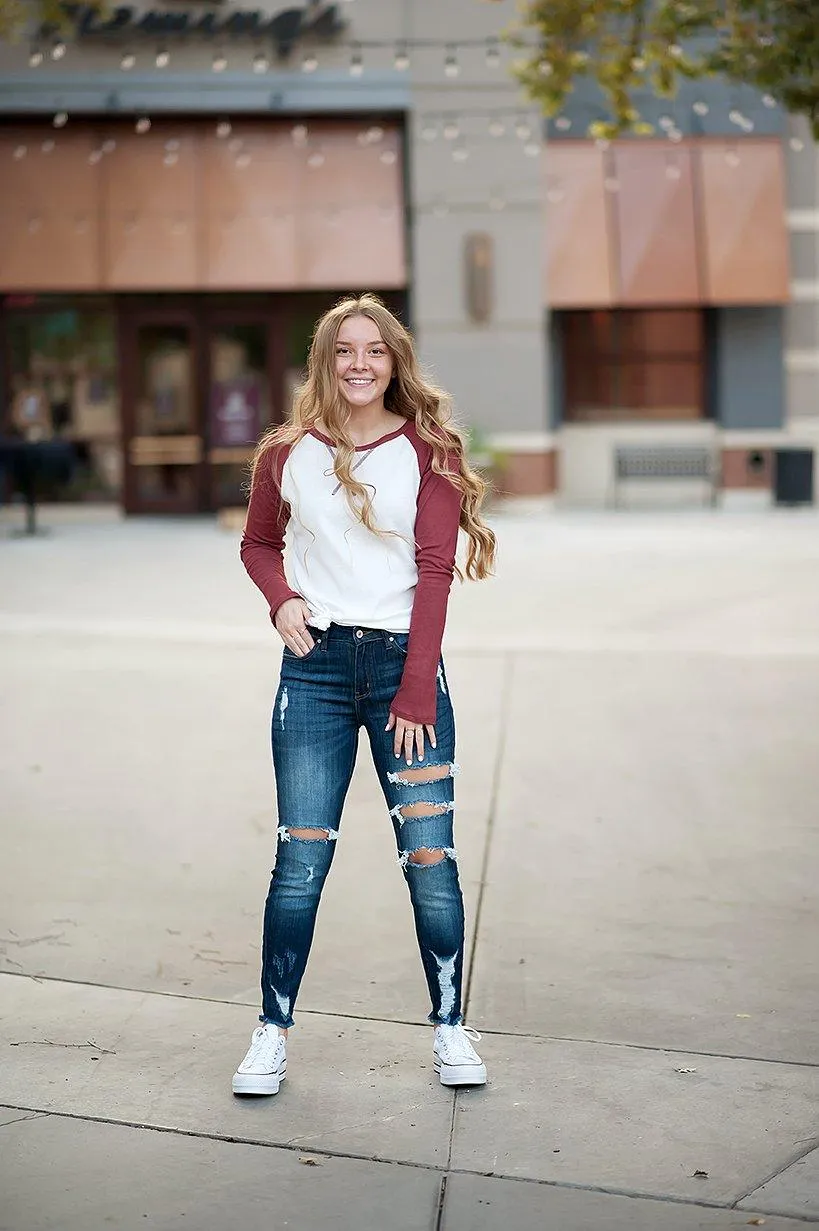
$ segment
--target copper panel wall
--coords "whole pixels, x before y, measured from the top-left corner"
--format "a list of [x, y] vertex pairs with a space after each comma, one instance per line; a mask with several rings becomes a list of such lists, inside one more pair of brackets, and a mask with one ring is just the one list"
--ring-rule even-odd
[[0, 282], [6, 291], [88, 290], [100, 287], [99, 165], [91, 159], [97, 143], [92, 132], [59, 134], [45, 127], [41, 129], [0, 130], [0, 165], [3, 169], [0, 185]]
[[760, 304], [786, 302], [789, 296], [789, 259], [786, 227], [783, 155], [778, 140], [744, 140], [735, 142], [705, 141], [700, 148], [706, 279], [705, 300], [714, 304]]
[[617, 142], [611, 149], [612, 173], [619, 187], [613, 198], [615, 219], [617, 303], [630, 306], [698, 303], [701, 293], [695, 223], [695, 207], [690, 148], [668, 142], [641, 142]]
[[270, 289], [290, 288], [299, 285], [297, 254], [300, 181], [306, 158], [296, 156], [289, 129], [234, 125], [231, 134], [223, 139], [211, 132], [202, 139], [203, 212], [205, 229], [203, 282], [207, 287], [228, 289], [236, 287]]
[[605, 174], [603, 153], [590, 142], [561, 142], [549, 144], [544, 151], [546, 243], [543, 277], [544, 299], [553, 307], [560, 308], [609, 306], [614, 302], [607, 194], [604, 185]]
[[117, 133], [115, 149], [103, 158], [104, 246], [103, 286], [110, 289], [189, 289], [199, 285], [198, 260], [199, 195], [197, 191], [197, 141], [194, 136], [181, 134], [174, 128], [138, 136], [134, 132]]
[[385, 288], [400, 287], [406, 282], [400, 135], [396, 128], [382, 128], [379, 141], [358, 141], [350, 127], [327, 122], [310, 125], [311, 145], [323, 161], [312, 167], [308, 160], [301, 181], [300, 221], [299, 286], [317, 288], [333, 286], [355, 289], [377, 286]]
[[81, 125], [59, 132], [45, 125], [0, 132], [0, 286], [6, 290], [147, 290], [348, 288], [370, 286], [386, 289], [404, 286], [407, 279], [400, 132], [396, 125], [376, 127], [346, 121], [311, 121], [306, 139], [294, 138], [291, 122], [247, 122], [220, 140], [213, 126], [164, 120], [140, 136], [129, 124]]

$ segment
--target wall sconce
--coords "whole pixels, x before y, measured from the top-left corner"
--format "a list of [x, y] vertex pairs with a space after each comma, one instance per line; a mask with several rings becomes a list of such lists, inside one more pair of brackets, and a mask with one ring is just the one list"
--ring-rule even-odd
[[474, 323], [489, 323], [492, 310], [494, 261], [493, 244], [493, 237], [487, 232], [471, 232], [464, 237], [464, 266], [467, 314]]

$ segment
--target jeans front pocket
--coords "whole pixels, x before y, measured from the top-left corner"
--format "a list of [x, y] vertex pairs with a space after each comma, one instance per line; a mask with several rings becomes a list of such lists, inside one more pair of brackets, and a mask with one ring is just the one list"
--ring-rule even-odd
[[304, 661], [312, 657], [321, 645], [323, 636], [325, 635], [323, 631], [306, 624], [306, 629], [312, 638], [314, 643], [311, 649], [305, 655], [298, 655], [285, 644], [283, 644], [283, 657], [299, 661]]
[[397, 651], [402, 657], [406, 657], [407, 653], [409, 638], [409, 633], [388, 633], [386, 635], [387, 644]]

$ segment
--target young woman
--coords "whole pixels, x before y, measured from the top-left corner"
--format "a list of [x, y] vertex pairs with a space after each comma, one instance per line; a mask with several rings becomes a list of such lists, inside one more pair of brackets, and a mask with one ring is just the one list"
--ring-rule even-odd
[[[281, 675], [273, 711], [272, 742], [279, 820], [276, 858], [265, 909], [262, 954], [262, 1011], [248, 1051], [232, 1080], [235, 1094], [276, 1094], [286, 1071], [286, 1037], [311, 945], [320, 895], [334, 855], [342, 810], [355, 762], [359, 730], [363, 723], [395, 834], [400, 864], [409, 889], [423, 966], [431, 997], [435, 1066], [444, 1085], [484, 1085], [487, 1071], [462, 1024], [461, 997], [465, 921], [453, 836], [455, 728], [441, 645], [453, 572], [459, 525], [468, 537], [467, 577], [485, 579], [494, 565], [495, 537], [478, 516], [486, 485], [467, 465], [462, 437], [453, 424], [447, 396], [423, 379], [410, 334], [376, 296], [345, 299], [319, 319], [312, 342], [306, 382], [296, 395], [290, 421], [265, 433], [255, 455], [247, 520], [241, 546], [243, 564], [269, 604], [271, 618], [284, 643]], [[287, 576], [283, 565], [284, 527], [289, 527]]]

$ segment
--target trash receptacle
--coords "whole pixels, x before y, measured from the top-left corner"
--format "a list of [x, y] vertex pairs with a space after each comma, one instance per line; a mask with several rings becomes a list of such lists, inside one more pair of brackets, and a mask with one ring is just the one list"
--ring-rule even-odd
[[774, 497], [776, 505], [795, 505], [812, 504], [814, 500], [814, 453], [812, 448], [782, 448], [774, 450]]

